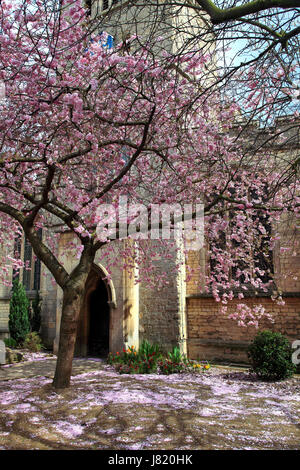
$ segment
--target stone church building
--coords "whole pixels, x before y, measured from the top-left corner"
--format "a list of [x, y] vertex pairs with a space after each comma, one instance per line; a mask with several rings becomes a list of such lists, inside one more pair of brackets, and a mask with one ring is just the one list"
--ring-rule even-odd
[[[137, 349], [143, 339], [160, 344], [167, 351], [177, 344], [190, 359], [242, 362], [247, 361], [245, 349], [257, 332], [256, 327], [240, 327], [235, 320], [230, 319], [220, 313], [220, 304], [216, 302], [211, 294], [201, 292], [192, 278], [185, 283], [185, 266], [175, 275], [172, 266], [178, 262], [178, 254], [166, 264], [163, 259], [159, 261], [163, 270], [170, 270], [169, 286], [157, 291], [150, 289], [142, 282], [136, 285], [129, 274], [116, 266], [112, 270], [111, 279], [107, 281], [107, 263], [100, 250], [87, 280], [84, 303], [81, 313], [75, 354], [82, 356], [102, 354], [119, 351], [126, 345], [135, 345]], [[251, 292], [245, 294], [244, 302], [250, 307], [257, 304], [262, 304], [268, 312], [273, 314], [274, 323], [265, 322], [259, 327], [279, 331], [287, 336], [291, 341], [300, 339], [300, 252], [296, 257], [280, 249], [290, 236], [299, 236], [299, 228], [290, 229], [294, 233], [289, 232], [283, 223], [281, 246], [279, 242], [273, 252], [273, 265], [274, 281], [284, 300], [284, 304], [278, 304], [272, 300], [272, 293]], [[62, 290], [53, 283], [50, 274], [40, 262], [34, 259], [33, 252], [27, 241], [23, 240], [20, 246], [21, 256], [31, 269], [20, 272], [20, 278], [30, 298], [39, 290], [42, 300], [42, 316], [41, 337], [46, 347], [57, 352], [62, 302]], [[103, 0], [91, 3], [87, 2], [91, 8], [91, 14], [95, 15], [110, 9], [103, 28], [117, 40], [137, 32], [131, 29], [129, 13], [123, 18], [121, 2], [113, 0]], [[10, 288], [0, 285], [0, 338], [9, 336], [8, 324]], [[197, 251], [191, 251], [185, 261], [186, 265], [200, 269], [204, 273], [208, 272], [210, 266], [205, 247]], [[67, 270], [74, 269], [77, 259], [63, 255], [65, 245], [70, 240], [71, 234], [65, 233], [60, 236], [59, 248], [60, 258]], [[111, 18], [117, 14], [123, 19], [123, 27], [116, 30], [115, 23]], [[138, 23], [144, 32], [147, 24], [147, 12], [143, 11], [143, 19]], [[238, 301], [232, 301], [230, 308], [235, 309]], [[171, 42], [164, 47], [174, 47], [174, 37]], [[136, 15], [132, 13], [132, 26]]]

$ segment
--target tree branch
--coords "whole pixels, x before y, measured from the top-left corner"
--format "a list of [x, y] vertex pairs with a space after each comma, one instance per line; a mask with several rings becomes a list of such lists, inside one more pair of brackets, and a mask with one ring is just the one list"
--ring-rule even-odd
[[69, 277], [68, 273], [65, 269], [59, 262], [53, 254], [48, 248], [40, 239], [38, 235], [33, 226], [29, 226], [26, 222], [26, 218], [22, 212], [7, 204], [0, 202], [0, 211], [10, 216], [14, 219], [18, 221], [22, 227], [30, 243], [36, 256], [42, 261], [52, 274], [59, 285], [63, 288]]
[[251, 1], [242, 5], [237, 6], [230, 8], [225, 9], [221, 9], [214, 4], [211, 0], [196, 0], [197, 2], [209, 15], [213, 24], [217, 24], [224, 23], [242, 18], [243, 16], [247, 16], [256, 13], [273, 8], [279, 8], [285, 10], [291, 8], [300, 8], [300, 0], [257, 0]]

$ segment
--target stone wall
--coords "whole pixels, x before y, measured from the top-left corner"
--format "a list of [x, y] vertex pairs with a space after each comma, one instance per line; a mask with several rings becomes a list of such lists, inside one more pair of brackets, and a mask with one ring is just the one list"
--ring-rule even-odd
[[[118, 251], [122, 249], [122, 242], [114, 242], [115, 250], [115, 254], [111, 257], [105, 253], [105, 248], [97, 252], [94, 264], [106, 275], [107, 273], [106, 269], [111, 272], [111, 279], [109, 288], [114, 299], [110, 304], [110, 315], [109, 350], [114, 353], [121, 350], [128, 341], [131, 345], [135, 342], [133, 339], [135, 335], [135, 331], [131, 331], [134, 320], [131, 316], [135, 314], [132, 310], [128, 310], [128, 293], [124, 289], [124, 274], [120, 266], [116, 265], [112, 265], [112, 260], [118, 255]], [[75, 267], [78, 261], [75, 253], [71, 253], [65, 254], [65, 247], [70, 241], [74, 241], [74, 236], [70, 233], [61, 234], [59, 245], [59, 257], [60, 261], [69, 273]], [[58, 349], [60, 322], [62, 306], [62, 289], [58, 287], [57, 292], [56, 319], [56, 334], [54, 344], [54, 352], [56, 353]], [[133, 292], [130, 292], [130, 300], [134, 300], [132, 296]], [[88, 315], [88, 312], [83, 313]]]
[[[0, 288], [0, 339], [9, 338], [9, 329], [8, 325], [9, 319], [9, 313], [10, 307], [9, 307], [11, 295], [11, 288], [5, 285], [1, 281]], [[12, 278], [12, 271], [10, 268], [4, 278], [9, 282], [10, 282]], [[2, 253], [3, 248], [0, 244], [0, 250], [0, 254], [3, 255], [3, 251]], [[4, 253], [8, 255], [6, 247]], [[2, 267], [0, 264], [0, 269]], [[4, 276], [4, 273], [1, 274]], [[4, 258], [5, 260], [5, 255]]]
[[[191, 296], [187, 301], [188, 345], [188, 355], [191, 359], [212, 360], [228, 360], [234, 362], [248, 362], [246, 348], [258, 331], [254, 326], [248, 327], [244, 327], [238, 326], [237, 321], [229, 318], [220, 312], [220, 303], [216, 302], [213, 298]], [[242, 301], [249, 307], [259, 304], [263, 305], [267, 311], [273, 314], [274, 324], [266, 320], [260, 323], [259, 329], [269, 329], [273, 331], [277, 331], [287, 336], [291, 342], [296, 339], [300, 339], [300, 296], [298, 297], [284, 297], [285, 305], [279, 305], [269, 298], [247, 298]], [[235, 300], [230, 303], [229, 313], [234, 311], [239, 300]]]
[[159, 291], [154, 291], [148, 288], [144, 285], [140, 285], [140, 315], [139, 319], [140, 325], [140, 342], [147, 340], [151, 343], [157, 343], [165, 350], [170, 350], [179, 343], [178, 311], [178, 305], [176, 287], [174, 283], [170, 283], [169, 288], [164, 288]]
[[9, 337], [8, 318], [9, 320], [9, 300], [4, 298], [0, 299], [0, 339], [4, 338]]
[[169, 285], [157, 290], [152, 289], [144, 282], [140, 282], [140, 291], [139, 300], [140, 306], [139, 310], [140, 316], [139, 320], [140, 326], [140, 342], [145, 339], [152, 343], [157, 343], [166, 351], [170, 351], [175, 346], [180, 346], [184, 353], [186, 348], [185, 341], [186, 330], [185, 319], [185, 283], [183, 282], [184, 274], [184, 267], [179, 271], [173, 270], [174, 266], [178, 261], [178, 253], [173, 252], [173, 257], [167, 260], [158, 256], [155, 262], [158, 272], [167, 272]]
[[[156, 55], [166, 51], [171, 52], [179, 51], [184, 45], [186, 50], [193, 47], [188, 40], [194, 35], [199, 34], [199, 27], [203, 30], [206, 26], [203, 20], [199, 19], [199, 14], [194, 12], [191, 8], [186, 7], [182, 5], [176, 6], [163, 1], [151, 1], [133, 4], [133, 2], [123, 1], [112, 5], [112, 1], [108, 1], [109, 9], [103, 12], [103, 0], [92, 3], [91, 14], [92, 18], [98, 17], [99, 31], [105, 31], [113, 36], [116, 45], [134, 35], [138, 36], [138, 40], [133, 47], [139, 49], [143, 43], [143, 39], [150, 40], [155, 44], [152, 50]], [[206, 43], [202, 42], [202, 47], [206, 47]], [[197, 46], [201, 45], [199, 38]]]
[[[221, 305], [210, 296], [201, 292], [201, 285], [199, 281], [201, 274], [208, 274], [208, 262], [204, 247], [201, 251], [190, 252], [188, 256], [188, 265], [195, 269], [187, 285], [187, 305], [188, 345], [188, 354], [191, 359], [226, 360], [234, 362], [247, 362], [246, 348], [258, 331], [255, 327], [239, 327], [236, 320], [229, 319], [220, 312]], [[238, 301], [234, 300], [229, 303], [228, 314], [235, 312], [237, 303], [244, 303], [250, 308], [256, 305], [262, 305], [268, 313], [273, 314], [274, 324], [266, 320], [259, 323], [259, 330], [268, 329], [280, 332], [288, 337], [291, 342], [300, 339], [300, 267], [299, 238], [299, 230], [293, 220], [286, 217], [279, 226], [273, 228], [282, 237], [276, 245], [273, 253], [274, 269], [274, 281], [278, 291], [282, 294], [285, 304], [281, 305], [272, 300], [270, 295], [256, 293], [256, 295], [249, 293], [247, 298]]]
[[56, 331], [56, 324], [55, 326], [56, 318], [57, 292], [57, 287], [53, 280], [51, 273], [47, 270], [43, 264], [41, 266], [41, 282], [40, 295], [42, 300], [41, 305], [41, 332], [40, 332], [43, 344], [47, 349], [52, 350]]

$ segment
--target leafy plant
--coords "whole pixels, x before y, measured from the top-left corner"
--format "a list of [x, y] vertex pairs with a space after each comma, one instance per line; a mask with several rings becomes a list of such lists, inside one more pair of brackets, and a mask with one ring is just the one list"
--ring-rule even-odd
[[29, 313], [29, 301], [26, 295], [25, 289], [21, 283], [17, 279], [13, 283], [12, 296], [10, 302], [9, 325], [10, 336], [15, 340], [17, 344], [21, 344], [30, 330]]
[[167, 358], [162, 356], [161, 351], [159, 346], [155, 344], [151, 344], [147, 341], [143, 341], [138, 351], [135, 350], [134, 345], [121, 353], [117, 352], [116, 354], [109, 353], [108, 358], [108, 363], [114, 366], [117, 371], [122, 374], [142, 374], [159, 372], [165, 374], [185, 372], [198, 372], [210, 368], [209, 364], [201, 365], [187, 359], [185, 355], [181, 354], [179, 348], [175, 347], [172, 352], [169, 353]]
[[183, 362], [179, 362], [173, 361], [169, 359], [163, 359], [163, 360], [159, 362], [159, 369], [160, 373], [168, 375], [170, 374], [183, 372], [186, 368], [186, 364]]
[[281, 334], [266, 330], [259, 333], [254, 339], [248, 349], [248, 356], [252, 365], [252, 369], [260, 379], [264, 380], [271, 381], [281, 380], [292, 376], [295, 371], [295, 367], [291, 361], [292, 349], [287, 338]]
[[10, 337], [11, 338], [4, 338], [4, 342], [6, 347], [11, 348], [15, 348], [17, 347], [17, 343], [14, 339]]
[[164, 359], [158, 363], [159, 368], [159, 372], [163, 374], [168, 374], [188, 372], [201, 372], [210, 368], [210, 366], [208, 363], [204, 364], [200, 364], [188, 359], [185, 355], [181, 353], [179, 347], [174, 347], [172, 351], [168, 353], [168, 357]]
[[151, 344], [149, 341], [145, 340], [144, 339], [140, 346], [139, 350], [139, 354], [142, 356], [146, 357], [153, 356], [158, 356], [162, 353], [158, 344]]
[[24, 348], [29, 350], [32, 352], [39, 352], [43, 347], [40, 336], [39, 336], [37, 332], [32, 332], [28, 333], [24, 341], [23, 346]]
[[185, 357], [180, 351], [181, 350], [177, 347], [174, 347], [172, 351], [168, 353], [168, 358], [169, 356], [170, 361], [177, 363], [182, 362], [184, 362], [186, 358]]
[[161, 356], [160, 349], [158, 345], [152, 345], [147, 341], [143, 341], [138, 351], [132, 346], [125, 350], [124, 348], [122, 353], [117, 352], [116, 354], [110, 353], [108, 357], [108, 363], [115, 366], [116, 370], [117, 370], [121, 373], [150, 373], [157, 370], [157, 363]]
[[39, 292], [40, 291], [36, 291], [36, 295], [31, 304], [31, 315], [30, 317], [31, 331], [39, 333], [41, 324], [41, 298]]

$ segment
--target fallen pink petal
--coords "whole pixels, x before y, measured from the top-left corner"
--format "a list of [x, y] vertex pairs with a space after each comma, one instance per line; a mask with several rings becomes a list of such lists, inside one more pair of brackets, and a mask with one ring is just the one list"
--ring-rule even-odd
[[[71, 387], [58, 393], [51, 385], [55, 361], [44, 354], [43, 363], [48, 376], [35, 376], [12, 379], [14, 370], [18, 378], [25, 363], [10, 368], [11, 379], [6, 380], [7, 369], [0, 368], [0, 446], [1, 450], [34, 449], [45, 449], [150, 450], [157, 449], [168, 450], [275, 449], [293, 450], [299, 449], [300, 435], [300, 380], [298, 375], [285, 381], [269, 383], [260, 381], [245, 368], [212, 367], [206, 373], [192, 374], [187, 373], [167, 375], [149, 374], [121, 375], [103, 360], [86, 359], [74, 359]], [[31, 360], [32, 374], [40, 361]], [[80, 373], [83, 365], [88, 372]]]

